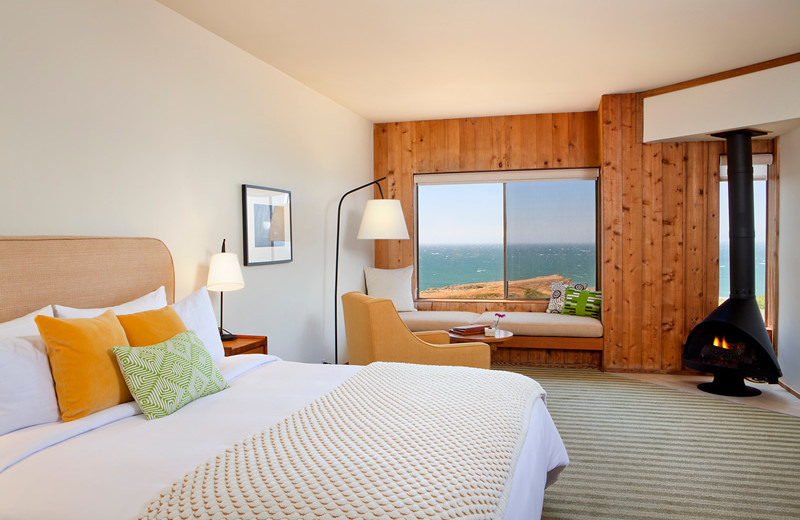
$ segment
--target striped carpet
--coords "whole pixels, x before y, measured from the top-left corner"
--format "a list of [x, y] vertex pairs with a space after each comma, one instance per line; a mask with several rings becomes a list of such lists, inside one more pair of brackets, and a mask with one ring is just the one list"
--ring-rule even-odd
[[700, 395], [691, 394], [592, 370], [510, 367], [493, 367], [517, 372], [536, 379], [546, 390], [548, 407], [567, 448], [572, 463], [546, 492], [542, 518], [546, 520], [651, 519], [766, 519], [800, 519], [800, 418]]

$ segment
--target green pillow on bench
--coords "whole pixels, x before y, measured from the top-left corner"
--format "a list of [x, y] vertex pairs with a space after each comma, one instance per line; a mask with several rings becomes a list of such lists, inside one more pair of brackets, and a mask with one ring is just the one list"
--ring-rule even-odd
[[579, 290], [567, 287], [565, 291], [565, 300], [562, 314], [594, 317], [592, 318], [601, 319], [602, 295], [601, 291], [597, 291]]

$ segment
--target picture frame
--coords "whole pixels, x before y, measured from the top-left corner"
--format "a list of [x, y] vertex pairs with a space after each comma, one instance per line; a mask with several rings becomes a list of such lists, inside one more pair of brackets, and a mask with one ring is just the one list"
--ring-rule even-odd
[[243, 227], [244, 245], [243, 257], [245, 266], [292, 262], [291, 192], [287, 190], [242, 184]]

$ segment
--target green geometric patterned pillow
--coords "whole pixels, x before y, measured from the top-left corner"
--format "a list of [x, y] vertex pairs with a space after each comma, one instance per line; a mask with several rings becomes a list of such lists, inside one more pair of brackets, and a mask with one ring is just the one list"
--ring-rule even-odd
[[218, 392], [229, 387], [227, 382], [217, 367], [203, 344], [194, 331], [189, 331], [178, 334], [166, 341], [152, 346], [136, 347], [112, 347], [116, 356], [125, 381], [131, 393], [147, 418], [152, 419], [167, 416], [195, 399]]
[[577, 290], [569, 287], [565, 289], [565, 301], [563, 309], [561, 313], [565, 314], [583, 316], [589, 316], [597, 319], [601, 319], [602, 293], [598, 291]]

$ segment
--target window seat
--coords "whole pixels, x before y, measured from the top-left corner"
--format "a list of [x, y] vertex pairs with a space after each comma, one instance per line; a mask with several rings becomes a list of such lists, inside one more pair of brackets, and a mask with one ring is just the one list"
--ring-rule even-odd
[[[509, 348], [550, 349], [603, 350], [603, 326], [601, 321], [590, 317], [556, 314], [541, 312], [504, 312], [505, 316], [500, 320], [500, 328], [514, 333], [514, 337], [502, 345]], [[495, 311], [480, 313], [461, 311], [409, 311], [398, 313], [411, 331], [415, 332], [427, 330], [447, 330], [458, 325], [484, 324], [488, 326], [494, 323]]]

